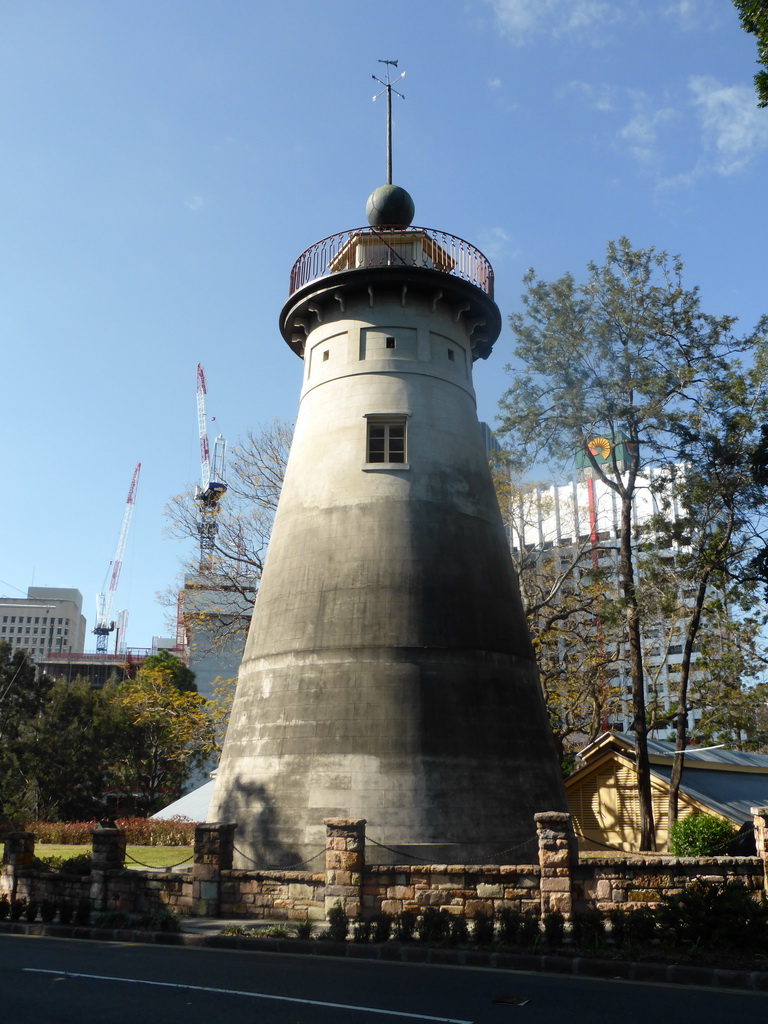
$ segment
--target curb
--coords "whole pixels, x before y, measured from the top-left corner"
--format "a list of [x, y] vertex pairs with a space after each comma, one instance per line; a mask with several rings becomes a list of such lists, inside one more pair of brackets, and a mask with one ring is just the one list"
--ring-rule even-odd
[[768, 972], [701, 967], [694, 964], [667, 964], [637, 961], [607, 960], [589, 957], [458, 949], [432, 948], [416, 945], [379, 944], [329, 941], [198, 934], [181, 932], [154, 932], [66, 925], [1, 921], [0, 934], [35, 936], [124, 943], [128, 942], [164, 945], [361, 959], [440, 966], [481, 967], [510, 971], [557, 974], [563, 976], [694, 986], [768, 993]]

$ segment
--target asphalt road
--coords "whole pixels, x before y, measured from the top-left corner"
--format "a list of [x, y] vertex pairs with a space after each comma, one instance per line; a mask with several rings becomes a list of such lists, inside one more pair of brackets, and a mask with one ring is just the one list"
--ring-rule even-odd
[[579, 1024], [607, 1022], [625, 1024], [748, 1024], [768, 1019], [768, 995], [616, 981], [591, 980], [493, 970], [446, 967], [223, 950], [212, 950], [4, 935], [0, 937], [0, 1023], [5, 1024], [185, 1024], [196, 1021], [259, 1024], [426, 1024], [440, 1021], [455, 1024]]

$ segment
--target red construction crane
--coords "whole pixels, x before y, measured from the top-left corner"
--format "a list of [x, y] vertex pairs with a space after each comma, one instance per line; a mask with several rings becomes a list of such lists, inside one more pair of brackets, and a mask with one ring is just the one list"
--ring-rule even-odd
[[97, 607], [96, 624], [92, 631], [96, 636], [96, 650], [100, 653], [107, 653], [107, 638], [117, 625], [111, 618], [111, 610], [118, 583], [128, 531], [133, 512], [141, 464], [136, 463], [127, 499], [120, 532], [114, 557], [107, 571], [102, 590], [97, 596], [96, 603]]
[[225, 462], [226, 442], [220, 434], [215, 440], [212, 460], [210, 454], [206, 417], [205, 398], [207, 391], [205, 377], [202, 365], [197, 363], [197, 406], [201, 459], [201, 484], [195, 488], [195, 499], [201, 511], [197, 526], [200, 539], [200, 571], [211, 568], [215, 547], [215, 539], [218, 528], [217, 519], [220, 501], [227, 489], [225, 478]]

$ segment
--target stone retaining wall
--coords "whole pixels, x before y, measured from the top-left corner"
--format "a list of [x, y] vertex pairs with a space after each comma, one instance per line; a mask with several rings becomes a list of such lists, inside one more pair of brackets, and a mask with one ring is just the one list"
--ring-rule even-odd
[[297, 921], [309, 918], [313, 920], [324, 920], [326, 916], [325, 903], [326, 880], [325, 875], [294, 871], [281, 872], [277, 871], [251, 872], [230, 870], [222, 872], [220, 908], [221, 916], [260, 919]]
[[764, 869], [761, 859], [756, 857], [732, 858], [677, 858], [670, 856], [650, 856], [643, 858], [623, 859], [609, 858], [591, 859], [575, 866], [572, 873], [576, 906], [591, 905], [605, 913], [618, 909], [632, 909], [640, 905], [656, 906], [664, 896], [676, 894], [696, 880], [711, 882], [740, 881], [749, 892], [762, 893], [764, 886]]
[[513, 908], [522, 911], [539, 908], [541, 893], [539, 865], [500, 866], [496, 865], [405, 865], [374, 867], [366, 869], [362, 892], [363, 915], [369, 918], [380, 912], [395, 915], [407, 910], [420, 915], [426, 907], [446, 908], [451, 915], [473, 917], [480, 913], [491, 916], [504, 908]]
[[590, 905], [604, 912], [658, 903], [664, 895], [676, 893], [697, 879], [709, 881], [740, 881], [752, 893], [765, 892], [768, 861], [768, 808], [754, 809], [758, 856], [745, 858], [677, 858], [663, 855], [602, 857], [579, 860], [568, 814], [548, 812], [535, 815], [540, 863], [517, 865], [364, 865], [365, 823], [364, 819], [326, 819], [325, 871], [265, 870], [242, 871], [232, 869], [235, 828], [233, 824], [208, 824], [197, 826], [192, 869], [180, 871], [141, 871], [124, 869], [125, 833], [118, 829], [94, 829], [91, 875], [76, 878], [34, 867], [34, 835], [22, 831], [5, 836], [0, 893], [32, 900], [89, 899], [94, 911], [146, 912], [163, 906], [179, 914], [293, 921], [326, 919], [330, 907], [340, 904], [351, 920], [410, 911], [419, 915], [426, 907], [444, 908], [454, 916], [494, 915], [503, 909], [571, 912]]

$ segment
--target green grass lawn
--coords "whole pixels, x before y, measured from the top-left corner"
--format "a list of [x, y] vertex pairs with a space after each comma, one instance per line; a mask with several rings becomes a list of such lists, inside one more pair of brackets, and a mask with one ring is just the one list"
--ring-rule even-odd
[[[141, 846], [127, 845], [126, 867], [140, 869], [146, 865], [151, 867], [160, 868], [173, 866], [192, 856], [192, 846]], [[38, 844], [35, 847], [35, 852], [38, 857], [54, 856], [67, 858], [80, 854], [92, 852], [90, 845]], [[190, 859], [185, 866], [191, 866]]]

